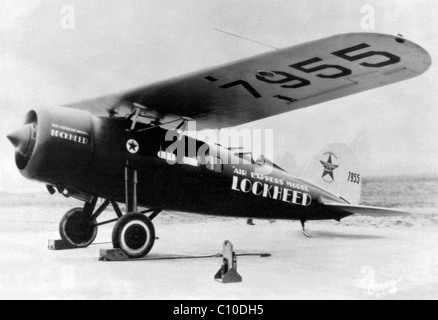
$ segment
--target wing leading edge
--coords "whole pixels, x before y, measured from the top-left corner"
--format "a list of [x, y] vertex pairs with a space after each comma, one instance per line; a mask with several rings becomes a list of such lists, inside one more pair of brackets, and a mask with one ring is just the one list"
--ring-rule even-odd
[[424, 73], [431, 66], [431, 57], [424, 49], [414, 43], [402, 38], [382, 34], [362, 33], [339, 35], [272, 52], [169, 80], [153, 84], [122, 94], [87, 101], [66, 106], [75, 108], [86, 109], [96, 114], [103, 114], [108, 109], [117, 107], [121, 102], [139, 103], [164, 118], [168, 116], [184, 116], [194, 118], [197, 122], [197, 129], [211, 128], [216, 129], [235, 126], [311, 106], [412, 78]]

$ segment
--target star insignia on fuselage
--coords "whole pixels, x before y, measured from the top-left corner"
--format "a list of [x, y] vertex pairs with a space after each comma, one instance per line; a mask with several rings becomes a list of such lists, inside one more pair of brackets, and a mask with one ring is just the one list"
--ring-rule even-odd
[[[323, 171], [322, 179], [327, 182], [332, 182], [335, 180], [334, 175], [334, 170], [336, 170], [339, 166], [340, 165], [333, 164], [332, 155], [334, 154], [330, 153], [329, 152], [329, 157], [327, 161], [328, 162], [322, 161], [320, 161], [324, 168], [324, 173]], [[331, 181], [330, 181], [326, 178], [327, 179], [323, 179], [327, 176], [331, 177]]]
[[128, 141], [126, 146], [128, 151], [133, 154], [137, 153], [139, 150], [139, 146], [138, 142], [132, 139]]

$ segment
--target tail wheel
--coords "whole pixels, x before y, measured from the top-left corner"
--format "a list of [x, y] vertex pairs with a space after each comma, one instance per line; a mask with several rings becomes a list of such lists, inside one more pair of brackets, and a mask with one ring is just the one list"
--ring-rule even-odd
[[155, 230], [152, 221], [146, 216], [139, 214], [128, 214], [119, 219], [119, 220], [115, 226], [112, 239], [114, 248], [120, 249], [130, 258], [143, 258], [150, 252], [154, 245], [155, 241]]
[[90, 221], [88, 217], [83, 215], [83, 208], [76, 208], [67, 212], [62, 219], [60, 225], [60, 234], [62, 239], [67, 242], [71, 245], [76, 248], [85, 248], [91, 245], [97, 237], [98, 229], [95, 225], [97, 221]]

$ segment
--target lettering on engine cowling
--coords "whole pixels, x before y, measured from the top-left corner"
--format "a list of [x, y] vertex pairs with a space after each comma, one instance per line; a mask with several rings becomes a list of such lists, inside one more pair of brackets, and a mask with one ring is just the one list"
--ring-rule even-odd
[[86, 145], [90, 142], [89, 137], [88, 139], [89, 134], [83, 131], [62, 126], [56, 124], [52, 124], [51, 135], [51, 136], [65, 140], [66, 140]]

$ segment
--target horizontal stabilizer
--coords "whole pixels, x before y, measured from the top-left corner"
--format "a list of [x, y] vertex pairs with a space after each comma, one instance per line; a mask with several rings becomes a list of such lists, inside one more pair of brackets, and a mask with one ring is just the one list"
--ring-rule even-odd
[[326, 203], [325, 206], [339, 210], [347, 213], [375, 217], [406, 217], [412, 215], [406, 212], [390, 209], [374, 207], [364, 206], [357, 206], [346, 204], [336, 204]]

